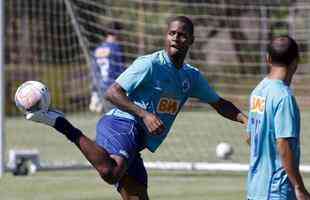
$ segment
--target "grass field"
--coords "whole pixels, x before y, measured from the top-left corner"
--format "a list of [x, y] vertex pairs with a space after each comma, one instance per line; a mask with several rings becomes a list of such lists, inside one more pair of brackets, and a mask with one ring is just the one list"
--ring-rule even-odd
[[[213, 112], [187, 111], [181, 113], [171, 131], [171, 135], [157, 152], [153, 154], [147, 152], [143, 153], [145, 160], [150, 161], [159, 160], [186, 161], [225, 162], [236, 162], [247, 163], [248, 157], [248, 148], [242, 139], [244, 128], [240, 125], [221, 118]], [[16, 177], [6, 172], [0, 183], [0, 200], [34, 200], [69, 199], [107, 200], [120, 198], [113, 188], [100, 180], [94, 170], [85, 170], [83, 171], [65, 171], [39, 172], [31, 176], [23, 177]], [[244, 199], [245, 184], [246, 174], [241, 173], [235, 174], [222, 173], [180, 172], [166, 172], [150, 171], [150, 193], [151, 199], [162, 200], [230, 200]], [[72, 162], [85, 162], [79, 151], [62, 136], [60, 136], [51, 128], [28, 122], [21, 118], [8, 118], [6, 122], [6, 139], [7, 149], [39, 149], [41, 162]], [[305, 110], [302, 114], [302, 162], [310, 165], [310, 149], [309, 145], [310, 139], [310, 112]], [[94, 137], [94, 129], [98, 116], [89, 114], [68, 115], [68, 117], [92, 138]], [[228, 141], [233, 145], [235, 152], [231, 160], [227, 161], [221, 161], [216, 158], [214, 152], [216, 144], [220, 141]], [[306, 177], [306, 184], [310, 189], [310, 176], [309, 173]]]
[[[7, 173], [0, 181], [0, 188], [1, 200], [113, 200], [120, 199], [118, 194], [113, 186], [107, 184], [101, 180], [94, 170], [68, 171], [44, 172], [40, 172], [30, 176], [21, 177], [17, 177]], [[200, 173], [170, 172], [166, 171], [162, 172], [154, 171], [150, 171], [149, 189], [150, 199], [157, 200], [240, 200], [245, 199], [245, 187], [246, 175], [241, 173], [235, 174]], [[310, 189], [310, 176], [308, 173], [304, 178], [306, 185]]]
[[[114, 187], [107, 184], [100, 179], [94, 171], [89, 170], [85, 171], [39, 172], [34, 175], [25, 177], [15, 177], [7, 173], [0, 183], [1, 200], [111, 200], [120, 199]], [[194, 174], [166, 172], [150, 172], [149, 190], [150, 198], [158, 200], [237, 200], [244, 199], [244, 189], [245, 179], [244, 175], [238, 175]]]

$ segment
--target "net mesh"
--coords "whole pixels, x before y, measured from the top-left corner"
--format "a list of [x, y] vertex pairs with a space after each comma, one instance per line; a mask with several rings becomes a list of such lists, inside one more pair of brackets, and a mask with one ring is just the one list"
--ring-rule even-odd
[[[310, 3], [306, 1], [260, 1], [260, 4], [248, 1], [216, 0], [205, 1], [193, 0], [174, 1], [166, 0], [161, 1], [125, 0], [116, 1], [108, 0], [13, 0], [5, 2], [5, 62], [6, 115], [7, 149], [37, 148], [43, 160], [54, 162], [85, 162], [80, 154], [62, 138], [57, 137], [54, 130], [30, 123], [22, 119], [13, 102], [15, 90], [23, 82], [29, 80], [38, 80], [43, 82], [49, 87], [52, 97], [52, 105], [67, 113], [69, 117], [91, 137], [94, 137], [95, 125], [99, 116], [88, 111], [91, 77], [89, 63], [89, 55], [104, 38], [108, 22], [119, 21], [125, 27], [121, 32], [121, 43], [124, 49], [126, 67], [138, 56], [161, 49], [164, 43], [164, 33], [168, 16], [187, 15], [192, 19], [195, 25], [195, 41], [186, 60], [203, 71], [212, 85], [220, 95], [231, 100], [239, 106], [247, 106], [247, 99], [250, 91], [268, 71], [264, 63], [267, 43], [272, 36], [282, 34], [289, 34], [296, 38], [301, 48], [300, 66], [293, 82], [293, 87], [299, 103], [306, 110], [309, 106], [309, 95], [310, 71], [307, 66], [309, 62], [310, 22]], [[215, 162], [219, 161], [215, 156], [215, 147], [218, 142], [225, 141], [232, 144], [235, 151], [232, 162], [248, 162], [248, 148], [240, 139], [243, 131], [242, 127], [223, 119], [193, 99], [187, 104], [186, 111], [180, 114], [170, 136], [157, 153], [144, 155], [147, 161], [170, 161]], [[309, 151], [305, 150], [303, 154], [303, 163], [310, 163]], [[303, 123], [303, 130], [310, 130], [307, 123]], [[305, 132], [303, 144], [310, 140]], [[303, 119], [309, 119], [306, 112]]]

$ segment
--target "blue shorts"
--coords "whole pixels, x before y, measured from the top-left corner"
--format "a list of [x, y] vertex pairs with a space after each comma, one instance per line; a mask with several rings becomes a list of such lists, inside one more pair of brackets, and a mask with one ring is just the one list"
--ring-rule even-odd
[[110, 115], [106, 115], [101, 118], [97, 124], [96, 131], [96, 144], [102, 147], [106, 150], [112, 155], [116, 155], [124, 157], [126, 160], [128, 165], [127, 174], [132, 177], [140, 183], [147, 186], [147, 173], [144, 166], [143, 161], [141, 157], [139, 152], [145, 148], [145, 143], [143, 130], [140, 127], [136, 121], [124, 118], [122, 118]]

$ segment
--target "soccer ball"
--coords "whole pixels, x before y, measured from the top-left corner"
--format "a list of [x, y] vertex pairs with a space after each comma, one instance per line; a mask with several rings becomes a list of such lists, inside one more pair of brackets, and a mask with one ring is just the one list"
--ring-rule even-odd
[[222, 142], [218, 144], [216, 148], [216, 155], [218, 158], [226, 160], [230, 158], [230, 157], [233, 153], [233, 149], [231, 145], [225, 142]]
[[43, 83], [36, 81], [28, 81], [23, 83], [23, 84], [19, 86], [15, 94], [15, 103], [18, 108], [23, 112], [34, 112], [40, 110], [48, 110], [50, 103], [50, 95], [48, 89]]

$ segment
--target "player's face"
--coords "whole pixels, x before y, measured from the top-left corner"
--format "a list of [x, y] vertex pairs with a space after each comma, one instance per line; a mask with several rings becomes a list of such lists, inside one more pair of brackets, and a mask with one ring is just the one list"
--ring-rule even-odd
[[188, 29], [188, 28], [185, 23], [178, 21], [174, 21], [169, 24], [166, 34], [165, 47], [165, 49], [169, 56], [174, 57], [179, 55], [183, 55], [184, 56], [187, 52], [188, 49], [193, 42], [193, 36]]

